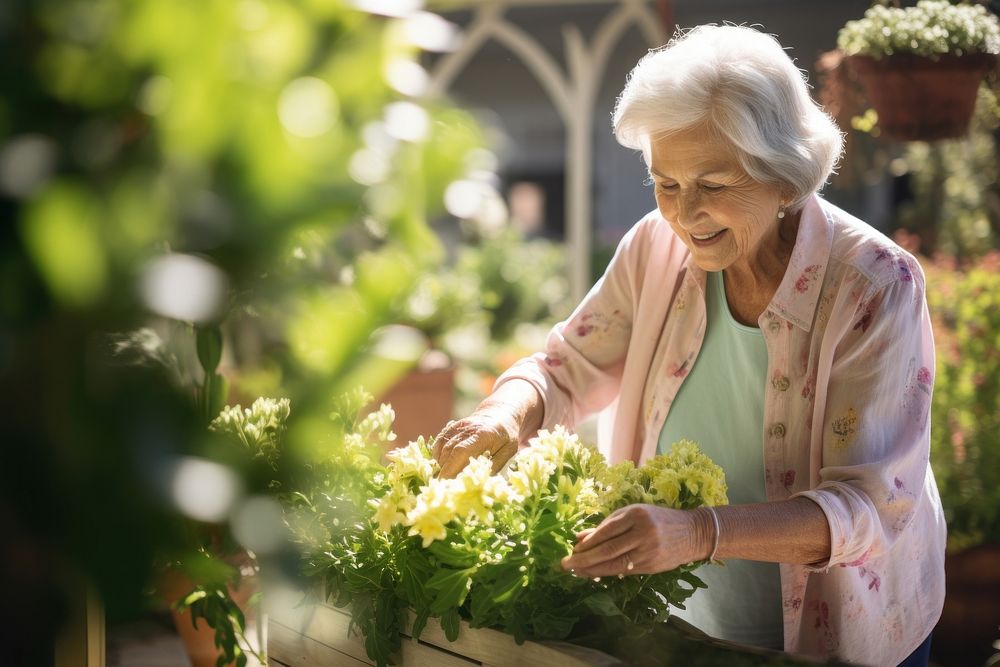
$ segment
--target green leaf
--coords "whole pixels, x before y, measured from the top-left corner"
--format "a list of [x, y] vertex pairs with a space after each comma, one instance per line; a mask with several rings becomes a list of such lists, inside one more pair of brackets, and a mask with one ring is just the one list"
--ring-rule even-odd
[[584, 604], [593, 612], [598, 615], [607, 617], [620, 616], [626, 616], [609, 593], [604, 592], [600, 592], [589, 596], [584, 599]]
[[202, 599], [207, 596], [207, 592], [203, 589], [199, 589], [192, 592], [186, 596], [183, 600], [182, 604], [189, 607], [197, 601]]
[[569, 635], [577, 621], [577, 617], [558, 613], [559, 612], [555, 609], [540, 613], [535, 613], [530, 615], [530, 623], [533, 628], [533, 633], [535, 637], [550, 639], [563, 639]]
[[425, 582], [429, 580], [434, 572], [434, 568], [422, 551], [410, 551], [403, 554], [399, 561], [400, 573], [400, 584], [398, 588], [402, 598], [415, 607], [421, 607], [431, 602], [431, 596], [425, 586]]
[[483, 586], [474, 586], [470, 594], [471, 601], [469, 609], [471, 616], [470, 625], [477, 628], [500, 625], [503, 617], [501, 607], [494, 600], [490, 590]]
[[425, 607], [417, 611], [411, 629], [411, 635], [414, 639], [418, 639], [425, 627], [430, 614], [430, 607]]
[[462, 568], [468, 568], [476, 563], [478, 556], [477, 554], [468, 550], [462, 549], [451, 543], [439, 540], [432, 543], [428, 549], [437, 559], [448, 566]]
[[457, 608], [451, 608], [442, 614], [440, 618], [440, 623], [443, 630], [448, 641], [454, 642], [459, 637], [460, 621], [460, 617]]
[[196, 327], [196, 345], [198, 358], [206, 376], [214, 375], [221, 359], [223, 344], [222, 332], [219, 326]]
[[474, 570], [470, 569], [461, 570], [442, 569], [435, 573], [426, 584], [426, 588], [431, 591], [438, 591], [431, 605], [431, 611], [435, 614], [444, 614], [448, 609], [460, 607], [468, 593], [471, 581], [470, 576]]
[[527, 562], [527, 558], [517, 558], [502, 563], [498, 566], [499, 572], [490, 587], [491, 600], [496, 603], [502, 603], [508, 600], [513, 594], [522, 589], [526, 575], [519, 569]]
[[225, 405], [228, 392], [228, 382], [225, 377], [219, 374], [216, 374], [206, 377], [205, 381], [204, 390], [205, 409], [207, 418], [212, 419], [220, 413]]

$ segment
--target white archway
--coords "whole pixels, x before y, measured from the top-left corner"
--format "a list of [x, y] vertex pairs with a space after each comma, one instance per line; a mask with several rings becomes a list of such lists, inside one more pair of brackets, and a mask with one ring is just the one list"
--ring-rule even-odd
[[557, 1], [502, 0], [480, 3], [465, 31], [462, 46], [440, 59], [431, 73], [429, 94], [441, 94], [447, 90], [455, 78], [475, 55], [487, 40], [494, 39], [515, 54], [538, 80], [549, 97], [566, 128], [566, 227], [570, 258], [570, 282], [573, 299], [580, 300], [589, 287], [592, 225], [592, 203], [590, 195], [593, 176], [593, 113], [599, 84], [611, 54], [628, 28], [635, 23], [651, 47], [662, 44], [665, 38], [660, 19], [644, 0], [619, 0], [599, 25], [588, 45], [578, 26], [568, 22], [563, 26], [564, 52], [567, 65], [565, 72], [530, 33], [506, 19], [505, 12], [512, 6], [565, 5], [580, 4]]

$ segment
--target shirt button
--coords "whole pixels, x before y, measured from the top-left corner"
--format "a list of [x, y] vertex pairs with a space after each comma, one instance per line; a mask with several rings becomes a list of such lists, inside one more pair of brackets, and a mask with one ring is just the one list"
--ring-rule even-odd
[[772, 332], [776, 332], [780, 329], [781, 325], [780, 321], [777, 319], [772, 319], [769, 323], [768, 327]]
[[771, 426], [770, 431], [771, 436], [775, 438], [782, 438], [785, 436], [786, 430], [784, 423], [776, 423]]
[[786, 391], [790, 387], [790, 383], [788, 378], [784, 376], [777, 376], [772, 379], [772, 386], [778, 391], [782, 392]]

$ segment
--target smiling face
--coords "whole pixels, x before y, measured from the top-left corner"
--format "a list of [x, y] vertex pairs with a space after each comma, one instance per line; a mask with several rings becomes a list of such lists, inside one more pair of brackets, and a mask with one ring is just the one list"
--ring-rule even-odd
[[757, 274], [758, 265], [766, 267], [768, 254], [777, 254], [780, 244], [778, 212], [785, 199], [778, 185], [756, 182], [742, 169], [732, 147], [700, 124], [650, 142], [650, 174], [654, 183], [657, 205], [661, 214], [692, 252], [694, 262], [705, 271], [718, 271], [730, 268], [747, 269]]

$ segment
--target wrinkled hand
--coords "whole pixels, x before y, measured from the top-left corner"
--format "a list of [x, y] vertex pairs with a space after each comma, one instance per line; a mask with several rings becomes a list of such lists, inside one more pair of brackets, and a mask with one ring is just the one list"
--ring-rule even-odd
[[436, 438], [432, 454], [441, 466], [440, 476], [447, 478], [455, 477], [468, 463], [472, 458], [485, 454], [489, 455], [493, 461], [493, 472], [497, 473], [517, 451], [519, 427], [514, 418], [498, 409], [479, 410], [461, 420], [449, 422]]
[[563, 569], [574, 571], [578, 576], [601, 577], [616, 575], [653, 574], [673, 569], [681, 565], [708, 557], [712, 542], [706, 548], [704, 518], [699, 512], [678, 510], [647, 504], [635, 504], [616, 510], [595, 528], [578, 532], [573, 554], [561, 560]]

